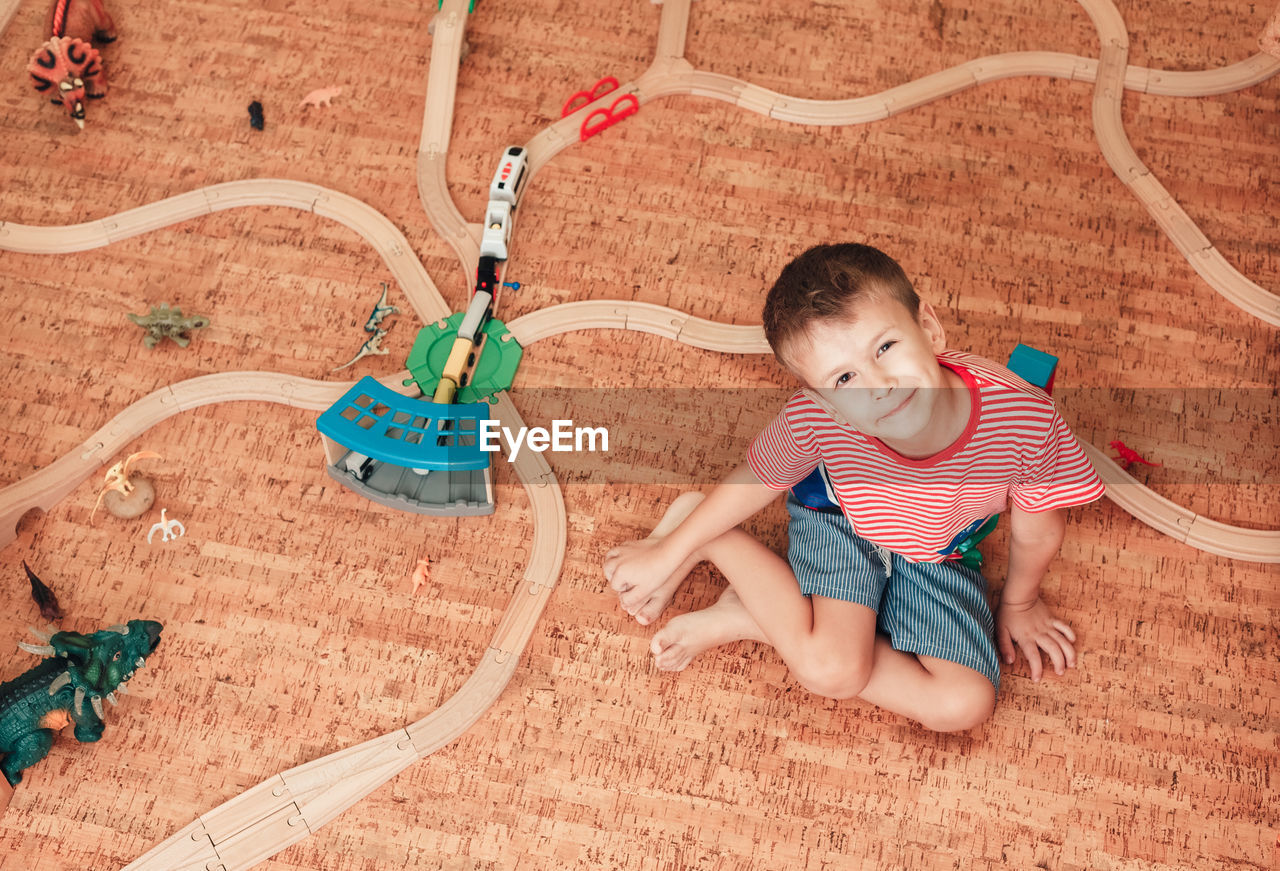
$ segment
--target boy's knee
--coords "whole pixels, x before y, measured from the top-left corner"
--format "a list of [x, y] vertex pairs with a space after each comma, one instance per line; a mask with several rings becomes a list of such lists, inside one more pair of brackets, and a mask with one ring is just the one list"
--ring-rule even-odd
[[953, 682], [943, 691], [939, 692], [920, 721], [928, 729], [941, 732], [958, 732], [975, 728], [990, 718], [995, 708], [996, 694], [994, 686], [980, 675], [975, 675], [975, 679]]
[[852, 699], [860, 695], [869, 681], [871, 668], [870, 659], [823, 656], [792, 668], [793, 675], [807, 690], [819, 696], [840, 700]]

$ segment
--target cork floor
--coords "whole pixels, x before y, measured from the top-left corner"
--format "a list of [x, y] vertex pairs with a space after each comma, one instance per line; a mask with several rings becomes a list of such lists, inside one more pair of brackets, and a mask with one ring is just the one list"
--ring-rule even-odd
[[[744, 642], [705, 655], [680, 675], [654, 671], [646, 651], [653, 630], [632, 623], [605, 590], [598, 564], [613, 542], [644, 534], [673, 496], [730, 470], [790, 382], [771, 359], [700, 352], [651, 335], [594, 329], [540, 341], [527, 349], [511, 395], [528, 424], [617, 425], [616, 458], [548, 458], [561, 475], [570, 531], [561, 580], [505, 694], [475, 726], [312, 836], [259, 865], [268, 871], [801, 868], [1273, 869], [1280, 819], [1275, 778], [1280, 717], [1277, 568], [1206, 555], [1160, 535], [1105, 501], [1077, 511], [1044, 593], [1080, 635], [1080, 668], [1034, 684], [1024, 661], [1007, 670], [994, 719], [968, 734], [939, 735], [858, 702], [831, 702], [804, 692], [769, 648]], [[1102, 447], [1115, 437], [1161, 464], [1136, 473], [1165, 497], [1219, 521], [1259, 528], [1280, 527], [1275, 398], [1280, 369], [1278, 330], [1231, 306], [1196, 275], [1103, 160], [1091, 131], [1089, 83], [1023, 77], [980, 86], [880, 122], [837, 129], [789, 125], [704, 98], [668, 98], [558, 157], [533, 180], [520, 209], [503, 319], [574, 299], [636, 299], [735, 324], [756, 324], [766, 286], [788, 258], [815, 241], [868, 240], [895, 255], [949, 324], [951, 345], [1002, 360], [1019, 340], [1059, 355], [1061, 406], [1081, 436]], [[91, 519], [97, 475], [45, 515], [28, 517], [0, 558], [0, 638], [19, 640], [38, 619], [20, 564], [25, 559], [60, 595], [68, 628], [87, 631], [136, 616], [162, 621], [165, 639], [91, 747], [64, 734], [0, 816], [0, 869], [118, 869], [198, 816], [271, 775], [424, 717], [463, 684], [490, 638], [528, 557], [529, 503], [503, 460], [495, 463], [498, 509], [490, 519], [426, 519], [367, 504], [326, 477], [313, 412], [234, 402], [173, 416], [129, 447], [164, 455], [143, 465], [186, 537], [148, 547], [145, 520]], [[217, 182], [268, 176], [315, 182], [361, 199], [393, 220], [455, 309], [464, 306], [468, 280], [418, 203], [415, 160], [430, 54], [430, 3], [266, 2], [114, 3], [121, 39], [104, 53], [113, 88], [80, 133], [28, 88], [20, 71], [43, 37], [44, 3], [23, 2], [0, 44], [10, 86], [0, 97], [0, 221], [50, 225], [90, 220]], [[390, 271], [354, 232], [317, 216], [277, 207], [222, 212], [82, 254], [0, 256], [4, 374], [0, 392], [0, 484], [14, 483], [65, 454], [127, 405], [167, 383], [217, 371], [264, 370], [332, 381], [399, 372], [421, 323], [398, 314], [382, 355], [332, 374], [364, 341], [360, 328]], [[910, 0], [870, 3], [694, 2], [686, 56], [694, 66], [799, 96], [828, 99], [869, 94], [985, 54], [1038, 48], [1098, 56], [1090, 19], [1074, 2]], [[646, 0], [479, 0], [459, 77], [447, 179], [462, 215], [480, 221], [498, 154], [557, 119], [565, 98], [607, 74], [633, 79], [650, 64], [661, 9]], [[1241, 92], [1194, 100], [1126, 93], [1123, 118], [1133, 147], [1232, 265], [1273, 292], [1280, 286], [1280, 79]], [[1221, 66], [1254, 54], [1269, 3], [1121, 2], [1133, 64], [1178, 71]], [[145, 349], [126, 315], [163, 301], [212, 319], [188, 347]], [[671, 606], [674, 614], [712, 603], [724, 581], [700, 568]], [[1003, 527], [987, 547], [993, 591], [1000, 589], [1008, 538]], [[778, 505], [751, 527], [781, 550], [786, 532]], [[305, 92], [342, 86], [329, 109], [296, 108]], [[37, 660], [19, 651], [0, 659], [0, 680], [14, 677]], [[420, 555], [431, 556], [431, 583], [413, 595], [408, 577]], [[250, 130], [246, 105], [263, 103], [267, 129]]]

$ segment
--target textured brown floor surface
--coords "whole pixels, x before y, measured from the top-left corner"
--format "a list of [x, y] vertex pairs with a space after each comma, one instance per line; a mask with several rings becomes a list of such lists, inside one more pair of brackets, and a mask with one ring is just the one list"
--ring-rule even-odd
[[[528, 348], [512, 396], [531, 426], [570, 414], [582, 425], [632, 425], [616, 466], [563, 477], [570, 537], [561, 581], [504, 696], [465, 736], [408, 770], [308, 840], [261, 864], [263, 870], [825, 868], [1267, 869], [1277, 863], [1279, 694], [1277, 569], [1205, 555], [1157, 534], [1106, 502], [1078, 511], [1044, 591], [1081, 636], [1081, 666], [1063, 678], [1032, 684], [1025, 661], [1008, 671], [995, 718], [970, 734], [939, 736], [860, 703], [823, 701], [798, 688], [771, 649], [743, 643], [706, 655], [678, 676], [653, 671], [646, 650], [653, 630], [634, 625], [604, 591], [597, 566], [611, 543], [645, 533], [674, 494], [726, 472], [773, 408], [785, 376], [771, 360], [691, 350], [654, 336], [592, 330], [549, 339]], [[572, 300], [633, 298], [736, 324], [756, 323], [766, 286], [787, 258], [814, 241], [867, 240], [896, 255], [951, 326], [952, 344], [1001, 360], [1019, 340], [1059, 355], [1061, 403], [1082, 436], [1101, 446], [1114, 437], [1165, 465], [1138, 474], [1166, 497], [1217, 520], [1254, 527], [1280, 527], [1274, 389], [1280, 378], [1278, 331], [1228, 304], [1193, 272], [1103, 160], [1090, 127], [1090, 84], [1027, 77], [985, 85], [874, 124], [834, 129], [783, 124], [709, 99], [669, 98], [557, 158], [534, 180], [521, 207], [504, 318]], [[497, 513], [489, 519], [427, 520], [364, 503], [325, 476], [312, 412], [235, 402], [174, 416], [129, 447], [163, 454], [145, 465], [186, 537], [148, 548], [144, 521], [90, 520], [96, 475], [0, 553], [0, 638], [18, 639], [37, 619], [19, 563], [24, 559], [60, 593], [69, 627], [85, 631], [137, 616], [165, 623], [164, 642], [92, 747], [63, 736], [0, 815], [0, 869], [117, 869], [204, 812], [278, 772], [421, 718], [460, 687], [492, 635], [528, 557], [529, 501], [499, 460]], [[314, 182], [360, 198], [405, 232], [449, 302], [461, 309], [466, 277], [420, 208], [414, 171], [429, 59], [431, 2], [115, 3], [121, 40], [104, 51], [113, 89], [80, 136], [19, 74], [42, 35], [44, 5], [25, 3], [0, 43], [0, 220], [43, 225], [90, 220], [212, 183], [264, 176]], [[0, 484], [13, 483], [62, 456], [131, 402], [177, 379], [245, 368], [336, 380], [399, 372], [420, 324], [399, 314], [381, 356], [329, 375], [354, 354], [387, 268], [353, 231], [309, 213], [266, 207], [228, 211], [84, 253], [46, 257], [0, 253], [4, 381], [0, 391]], [[787, 94], [827, 99], [868, 94], [984, 54], [1029, 48], [1098, 55], [1088, 15], [1068, 1], [812, 3], [698, 0], [689, 25], [688, 60]], [[646, 0], [481, 0], [467, 27], [471, 50], [460, 71], [448, 176], [459, 210], [478, 221], [498, 154], [555, 121], [566, 97], [606, 74], [634, 78], [651, 61], [660, 9]], [[1201, 100], [1126, 94], [1123, 117], [1134, 148], [1230, 262], [1273, 292], [1280, 286], [1280, 81]], [[1133, 64], [1177, 70], [1222, 66], [1253, 54], [1267, 3], [1123, 2]], [[213, 319], [188, 348], [145, 349], [125, 314], [165, 300]], [[709, 388], [706, 412], [661, 417], [656, 388]], [[709, 605], [723, 582], [700, 569], [672, 605], [676, 612]], [[330, 109], [294, 108], [308, 90], [341, 85]], [[430, 555], [432, 583], [413, 597], [408, 576], [420, 555]], [[781, 549], [786, 531], [777, 509], [753, 527]], [[989, 577], [1000, 587], [1007, 534], [992, 538]], [[0, 662], [0, 679], [17, 675], [36, 659], [18, 652]], [[246, 105], [264, 104], [267, 130], [250, 130]]]

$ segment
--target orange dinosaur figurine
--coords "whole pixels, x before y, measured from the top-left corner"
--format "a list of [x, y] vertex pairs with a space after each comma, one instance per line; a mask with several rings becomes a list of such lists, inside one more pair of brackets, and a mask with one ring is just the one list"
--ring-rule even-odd
[[313, 106], [329, 108], [332, 98], [339, 96], [342, 91], [342, 87], [330, 87], [317, 89], [310, 92], [305, 96], [299, 104], [297, 108], [304, 108], [308, 106]]
[[116, 40], [115, 24], [100, 0], [55, 0], [46, 30], [52, 37], [32, 55], [28, 68], [36, 90], [50, 97], [51, 102], [62, 106], [79, 128], [83, 130], [85, 118], [84, 100], [104, 98], [107, 91], [106, 76], [98, 50], [90, 43], [95, 40], [104, 44]]
[[1280, 5], [1270, 19], [1258, 41], [1260, 48], [1265, 52], [1280, 59]]
[[118, 494], [114, 502], [108, 501], [108, 510], [113, 514], [127, 519], [138, 516], [149, 508], [154, 500], [154, 489], [148, 480], [135, 476], [131, 478], [129, 470], [132, 464], [138, 460], [151, 458], [163, 459], [159, 454], [149, 451], [141, 451], [133, 454], [109, 468], [105, 475], [104, 484], [91, 514], [91, 523], [98, 508], [110, 492]]
[[413, 591], [415, 595], [421, 585], [429, 580], [429, 558], [425, 557], [420, 559], [412, 575]]

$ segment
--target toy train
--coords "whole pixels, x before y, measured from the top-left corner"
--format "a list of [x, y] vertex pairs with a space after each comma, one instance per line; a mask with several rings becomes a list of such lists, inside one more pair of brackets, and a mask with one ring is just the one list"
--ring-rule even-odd
[[507, 260], [515, 212], [527, 178], [527, 153], [522, 146], [510, 146], [503, 154], [491, 183], [477, 269], [474, 291], [433, 396], [433, 402], [450, 403], [459, 387], [466, 385], [466, 370], [475, 362], [474, 350], [481, 337], [481, 331], [492, 316], [494, 300], [500, 282], [499, 265]]

